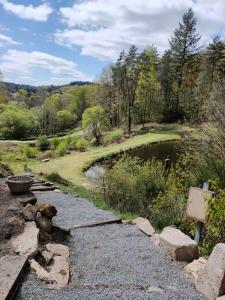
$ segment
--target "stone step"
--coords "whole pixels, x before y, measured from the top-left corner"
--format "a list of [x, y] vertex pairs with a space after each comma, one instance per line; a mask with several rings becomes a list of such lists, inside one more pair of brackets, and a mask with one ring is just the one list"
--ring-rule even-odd
[[51, 191], [55, 190], [55, 186], [48, 186], [42, 185], [38, 185], [36, 186], [32, 186], [30, 190], [33, 191], [43, 191], [43, 192], [47, 191]]
[[19, 286], [20, 281], [25, 271], [26, 264], [27, 260], [27, 256], [4, 256], [0, 258], [0, 298], [1, 300], [12, 299], [15, 294], [16, 291]]

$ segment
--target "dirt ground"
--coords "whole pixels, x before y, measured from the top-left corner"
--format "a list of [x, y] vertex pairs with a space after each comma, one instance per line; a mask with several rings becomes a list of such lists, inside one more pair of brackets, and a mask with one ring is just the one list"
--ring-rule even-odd
[[13, 236], [15, 236], [23, 232], [24, 225], [24, 221], [21, 214], [22, 205], [18, 202], [17, 197], [12, 195], [8, 189], [4, 179], [0, 179], [0, 257], [9, 254], [9, 255], [14, 253], [10, 246], [9, 239]]

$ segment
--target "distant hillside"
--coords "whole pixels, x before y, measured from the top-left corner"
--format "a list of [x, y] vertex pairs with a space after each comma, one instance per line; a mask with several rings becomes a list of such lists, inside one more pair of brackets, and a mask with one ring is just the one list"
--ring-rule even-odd
[[45, 89], [49, 92], [54, 91], [52, 90], [57, 90], [63, 87], [76, 86], [86, 85], [90, 85], [94, 83], [91, 82], [81, 81], [75, 81], [65, 85], [60, 85], [56, 86], [52, 85], [46, 86], [39, 86], [37, 87], [29, 85], [19, 84], [6, 82], [4, 83], [6, 88], [10, 93], [14, 93], [21, 89], [23, 89], [29, 92], [29, 93], [34, 92], [35, 92], [40, 89]]

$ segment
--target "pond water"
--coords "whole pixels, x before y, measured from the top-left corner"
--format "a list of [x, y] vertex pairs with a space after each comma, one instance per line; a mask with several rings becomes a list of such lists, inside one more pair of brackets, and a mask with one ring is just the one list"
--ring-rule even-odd
[[[128, 155], [132, 157], [137, 157], [144, 161], [151, 161], [153, 158], [157, 160], [161, 160], [165, 162], [165, 164], [169, 166], [177, 161], [181, 150], [180, 141], [172, 141], [168, 142], [164, 142], [146, 145], [124, 152]], [[123, 155], [120, 154], [115, 157], [105, 160], [101, 163], [97, 163], [88, 169], [84, 174], [91, 179], [96, 179], [105, 174], [107, 169], [111, 168], [116, 161]]]

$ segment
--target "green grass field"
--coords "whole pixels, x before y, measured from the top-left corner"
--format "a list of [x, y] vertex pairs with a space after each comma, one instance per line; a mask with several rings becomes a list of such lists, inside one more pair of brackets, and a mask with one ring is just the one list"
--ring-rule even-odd
[[114, 144], [104, 147], [103, 146], [97, 147], [93, 147], [89, 148], [86, 152], [72, 152], [71, 154], [55, 159], [53, 159], [46, 163], [35, 163], [32, 167], [33, 171], [37, 173], [41, 173], [48, 174], [52, 172], [56, 172], [62, 177], [68, 180], [74, 184], [86, 187], [91, 186], [91, 181], [83, 174], [83, 169], [86, 168], [95, 161], [111, 155], [147, 144], [152, 143], [167, 141], [176, 140], [180, 139], [180, 135], [183, 131], [187, 131], [187, 128], [179, 126], [167, 129], [151, 130], [146, 133], [137, 135], [128, 139], [123, 142], [118, 144]]

